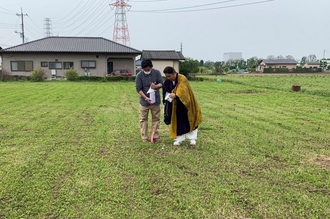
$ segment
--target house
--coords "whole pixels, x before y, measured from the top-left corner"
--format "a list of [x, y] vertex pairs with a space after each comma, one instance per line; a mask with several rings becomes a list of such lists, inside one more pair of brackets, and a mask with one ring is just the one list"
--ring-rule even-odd
[[307, 62], [301, 67], [306, 68], [320, 68], [320, 62]]
[[168, 66], [170, 66], [174, 68], [178, 73], [179, 71], [179, 62], [186, 59], [185, 58], [182, 54], [183, 53], [173, 50], [142, 50], [141, 60], [148, 59], [152, 60], [154, 68], [158, 69], [162, 74], [164, 68]]
[[298, 63], [296, 60], [290, 59], [263, 59], [265, 60], [260, 60], [259, 64], [257, 68], [257, 71], [263, 72], [265, 68], [286, 68], [290, 70], [294, 69], [296, 68]]
[[40, 68], [44, 70], [46, 77], [64, 77], [66, 70], [72, 68], [76, 69], [80, 75], [103, 76], [117, 69], [128, 69], [132, 72], [135, 72], [135, 57], [141, 55], [141, 51], [126, 46], [100, 37], [48, 37], [0, 50], [0, 54], [2, 58], [2, 67], [5, 72], [12, 75], [24, 75], [29, 76], [34, 69]]

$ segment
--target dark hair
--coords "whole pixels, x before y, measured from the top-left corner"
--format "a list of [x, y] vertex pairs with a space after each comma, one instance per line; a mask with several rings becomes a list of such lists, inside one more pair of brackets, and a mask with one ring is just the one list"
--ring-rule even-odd
[[165, 67], [165, 69], [163, 71], [163, 73], [168, 74], [172, 74], [176, 73], [175, 69], [173, 67], [169, 66]]
[[150, 59], [146, 59], [142, 61], [141, 66], [143, 70], [145, 68], [148, 67], [152, 68], [153, 66], [152, 61]]

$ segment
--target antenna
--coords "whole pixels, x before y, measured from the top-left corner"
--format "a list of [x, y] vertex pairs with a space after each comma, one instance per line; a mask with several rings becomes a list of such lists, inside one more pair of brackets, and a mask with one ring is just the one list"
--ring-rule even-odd
[[115, 20], [113, 36], [113, 40], [116, 42], [121, 43], [125, 45], [130, 45], [130, 40], [128, 27], [126, 15], [126, 12], [130, 10], [131, 6], [131, 5], [128, 4], [126, 0], [116, 0], [115, 3], [110, 4], [111, 8], [115, 8]]
[[28, 16], [28, 14], [23, 14], [23, 11], [21, 7], [21, 13], [16, 13], [16, 15], [21, 17], [21, 32], [15, 31], [15, 33], [20, 33], [21, 39], [22, 37], [22, 41], [24, 44], [25, 40], [24, 27], [24, 16]]

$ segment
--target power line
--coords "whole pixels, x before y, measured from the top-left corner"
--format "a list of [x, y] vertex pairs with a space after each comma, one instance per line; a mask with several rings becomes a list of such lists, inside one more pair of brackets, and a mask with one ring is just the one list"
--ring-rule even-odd
[[196, 8], [208, 6], [213, 5], [221, 4], [237, 1], [239, 0], [227, 0], [219, 2], [204, 4], [191, 6], [176, 8], [165, 9], [157, 10], [152, 10], [156, 12], [161, 11], [170, 11], [184, 9]]
[[[78, 24], [78, 28], [79, 27], [83, 25], [83, 21], [86, 21], [86, 15], [93, 16], [93, 12], [92, 14], [91, 11], [95, 11], [95, 8], [99, 8], [103, 5], [97, 3], [97, 0], [92, 0], [94, 1], [89, 1], [80, 11], [71, 18], [65, 22], [65, 25], [62, 25], [59, 31], [61, 31], [65, 33], [71, 33], [73, 28], [71, 27], [74, 25], [77, 27], [76, 25]], [[53, 21], [53, 29], [56, 29], [56, 26]], [[57, 29], [59, 29], [58, 27]]]
[[[64, 17], [61, 19], [57, 21], [53, 22], [53, 24], [61, 24], [66, 22], [65, 19], [69, 17], [75, 10], [79, 8], [80, 5], [82, 5], [81, 2], [82, 4], [83, 0], [81, 0], [79, 4], [77, 5], [79, 6], [77, 6], [69, 13]], [[74, 17], [76, 15], [75, 13]], [[87, 1], [86, 4], [88, 3]], [[78, 12], [77, 14], [79, 14]]]
[[[252, 5], [264, 3], [270, 2], [276, 0], [266, 0], [262, 1], [258, 1], [247, 3], [238, 4], [226, 6], [217, 7], [209, 8], [204, 8], [192, 10], [180, 10], [180, 8], [174, 8], [166, 10], [143, 10], [137, 11], [131, 10], [131, 12], [154, 13], [178, 13], [191, 12], [195, 12], [212, 10], [221, 9], [238, 7]], [[192, 7], [197, 7], [195, 6], [189, 6]], [[223, 3], [225, 2], [220, 2]]]
[[[71, 34], [76, 31], [79, 31], [80, 27], [82, 30], [80, 31], [85, 31], [83, 30], [87, 28], [82, 28], [85, 26], [90, 27], [92, 22], [102, 13], [101, 11], [107, 8], [103, 6], [105, 5], [99, 4], [95, 4], [93, 8], [90, 9], [88, 14], [84, 15], [79, 21], [80, 22], [76, 22], [77, 24], [77, 26], [73, 28], [71, 26], [71, 29], [63, 33], [71, 33]], [[96, 15], [98, 16], [95, 16]]]
[[12, 15], [16, 15], [16, 13], [5, 8], [1, 7], [0, 8], [1, 9], [6, 11], [8, 12], [4, 12], [0, 11], [0, 13]]
[[[80, 32], [75, 35], [77, 35], [81, 34], [84, 31], [89, 31], [85, 34], [90, 35], [92, 33], [96, 34], [95, 33], [95, 31], [99, 29], [99, 28], [105, 24], [114, 17], [114, 14], [110, 15], [112, 14], [108, 11], [109, 9], [109, 7], [104, 7], [105, 10], [104, 10], [100, 13], [98, 17], [94, 17], [96, 18], [90, 23], [89, 27], [93, 27], [93, 28], [86, 30], [88, 29], [86, 28], [81, 31]], [[110, 9], [111, 11], [113, 10], [111, 9]]]
[[0, 23], [0, 28], [5, 29], [17, 29], [17, 24], [12, 24], [4, 23]]

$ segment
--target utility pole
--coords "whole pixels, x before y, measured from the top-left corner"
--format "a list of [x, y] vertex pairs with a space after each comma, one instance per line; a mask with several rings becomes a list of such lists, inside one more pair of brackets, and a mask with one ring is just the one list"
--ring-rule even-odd
[[116, 0], [115, 3], [110, 4], [111, 8], [115, 8], [115, 20], [113, 36], [113, 41], [121, 43], [125, 45], [130, 45], [130, 40], [128, 26], [127, 22], [126, 13], [131, 7], [132, 6], [128, 4], [126, 0]]
[[45, 24], [44, 22], [45, 29], [45, 33], [46, 37], [50, 37], [52, 35], [51, 30], [51, 23], [52, 23], [50, 18], [45, 18], [44, 20]]
[[24, 44], [25, 40], [24, 27], [24, 16], [28, 16], [28, 14], [23, 14], [23, 11], [21, 7], [21, 13], [16, 13], [16, 15], [21, 17], [21, 32], [14, 31], [16, 32], [14, 33], [20, 33], [21, 39], [22, 37], [22, 41]]

